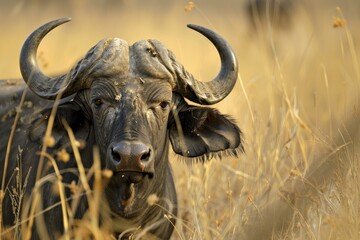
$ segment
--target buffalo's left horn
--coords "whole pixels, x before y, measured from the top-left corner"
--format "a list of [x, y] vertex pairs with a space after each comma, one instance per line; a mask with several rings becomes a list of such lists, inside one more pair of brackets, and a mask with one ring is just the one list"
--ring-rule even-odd
[[[63, 75], [58, 77], [49, 77], [44, 74], [40, 69], [37, 63], [37, 59], [36, 57], [39, 44], [46, 34], [56, 27], [71, 20], [70, 18], [62, 18], [50, 22], [43, 25], [33, 32], [26, 40], [22, 48], [20, 56], [20, 69], [24, 80], [32, 91], [39, 96], [43, 98], [50, 99], [55, 99], [58, 94], [63, 92], [64, 88], [65, 90], [71, 82], [67, 75]], [[73, 91], [69, 91], [61, 97], [64, 97], [70, 95], [74, 92]]]
[[188, 27], [200, 33], [209, 39], [214, 45], [219, 53], [221, 61], [221, 68], [217, 76], [211, 82], [202, 82], [197, 80], [178, 63], [174, 61], [177, 77], [177, 91], [182, 93], [183, 96], [194, 102], [207, 105], [214, 104], [225, 98], [232, 90], [236, 82], [238, 73], [238, 66], [236, 57], [234, 52], [230, 45], [219, 35], [211, 30], [197, 25], [189, 24]]

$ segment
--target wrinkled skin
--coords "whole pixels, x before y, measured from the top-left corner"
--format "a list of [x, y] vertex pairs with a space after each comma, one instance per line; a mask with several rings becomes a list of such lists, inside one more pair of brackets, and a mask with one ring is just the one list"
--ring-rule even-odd
[[[61, 81], [66, 81], [71, 92], [62, 99], [58, 108], [52, 132], [56, 144], [46, 152], [54, 156], [61, 149], [66, 149], [70, 154], [71, 159], [67, 162], [58, 161], [58, 166], [62, 173], [62, 181], [69, 184], [73, 181], [79, 182], [78, 174], [66, 171], [77, 167], [64, 123], [70, 126], [77, 140], [87, 142], [80, 152], [82, 163], [87, 170], [94, 165], [93, 147], [98, 145], [100, 152], [101, 168], [109, 170], [114, 174], [104, 188], [104, 200], [109, 206], [108, 212], [112, 218], [111, 232], [120, 233], [130, 228], [148, 228], [149, 233], [160, 239], [169, 239], [173, 230], [174, 220], [177, 213], [177, 199], [169, 161], [169, 145], [171, 144], [175, 153], [182, 156], [189, 161], [205, 161], [215, 156], [236, 155], [243, 150], [240, 130], [230, 118], [221, 114], [213, 108], [189, 105], [184, 99], [184, 95], [201, 102], [206, 101], [206, 96], [217, 96], [217, 93], [195, 92], [204, 86], [192, 80], [184, 85], [179, 85], [179, 76], [189, 77], [188, 73], [181, 73], [182, 67], [174, 61], [174, 55], [159, 42], [154, 40], [140, 41], [131, 46], [119, 39], [107, 39], [99, 42]], [[36, 92], [46, 83], [33, 87], [27, 83], [35, 94], [29, 91], [26, 100], [32, 102], [32, 108], [24, 109], [14, 137], [6, 179], [7, 192], [2, 207], [4, 225], [14, 224], [14, 215], [11, 209], [12, 204], [9, 192], [16, 184], [16, 179], [12, 174], [18, 165], [16, 158], [18, 146], [23, 149], [20, 168], [23, 180], [31, 167], [26, 191], [29, 197], [35, 184], [38, 154], [41, 149], [53, 101], [43, 99], [52, 97], [46, 93]], [[23, 85], [13, 86], [16, 91], [0, 93], [6, 99], [14, 99], [8, 104], [0, 104], [0, 117], [4, 119], [0, 124], [0, 132], [5, 134], [0, 138], [0, 166], [3, 166], [8, 138], [15, 115], [7, 116], [10, 109], [15, 108], [24, 89]], [[62, 212], [59, 205], [44, 213], [44, 219], [50, 239], [63, 232]], [[53, 192], [52, 180], [42, 185], [43, 209], [60, 202], [59, 196]], [[88, 209], [87, 197], [81, 197], [74, 217], [82, 218]], [[159, 200], [158, 205], [149, 206], [147, 199], [155, 194]], [[34, 225], [33, 238], [47, 237]], [[45, 161], [41, 177], [54, 172], [53, 168], [48, 168]], [[71, 191], [66, 187], [65, 192], [67, 197], [71, 197]], [[55, 93], [68, 90], [49, 89]], [[40, 225], [41, 218], [37, 217], [36, 224]], [[101, 211], [100, 218], [107, 215]], [[73, 79], [80, 83], [74, 86]], [[172, 216], [169, 221], [164, 215]], [[224, 70], [220, 76], [227, 75]], [[229, 93], [222, 93], [222, 98]], [[90, 179], [91, 187], [94, 179]]]
[[[153, 82], [149, 82], [145, 79], [141, 80], [133, 77], [123, 79], [99, 80], [94, 81], [91, 89], [83, 92], [75, 101], [86, 102], [90, 105], [83, 106], [92, 114], [91, 118], [95, 129], [95, 137], [100, 148], [101, 156], [105, 159], [103, 168], [111, 169], [115, 171], [135, 171], [127, 177], [123, 178], [123, 174], [115, 174], [106, 192], [109, 199], [110, 205], [113, 211], [127, 217], [136, 215], [147, 203], [135, 201], [134, 206], [119, 204], [127, 201], [131, 194], [129, 187], [133, 182], [137, 183], [134, 191], [139, 191], [138, 185], [149, 193], [145, 195], [158, 192], [156, 189], [159, 185], [155, 183], [159, 177], [164, 175], [164, 165], [163, 151], [168, 145], [166, 139], [168, 118], [171, 111], [173, 94], [169, 83], [163, 81]], [[127, 169], [116, 169], [115, 165], [119, 157], [111, 150], [117, 143], [134, 143], [138, 142], [150, 148], [148, 163], [141, 173], [134, 173], [141, 170], [137, 166], [127, 165]], [[145, 186], [143, 181], [150, 182], [153, 189]], [[116, 188], [121, 188], [121, 191], [117, 191]], [[113, 84], [117, 81], [117, 86]], [[138, 211], [134, 213], [134, 208]], [[137, 192], [135, 195], [141, 194]]]

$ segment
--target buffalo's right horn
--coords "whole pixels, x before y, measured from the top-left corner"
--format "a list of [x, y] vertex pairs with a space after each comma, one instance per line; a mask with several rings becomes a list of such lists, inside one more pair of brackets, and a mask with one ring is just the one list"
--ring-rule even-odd
[[[67, 88], [71, 82], [67, 75], [63, 75], [58, 77], [49, 77], [44, 74], [40, 69], [37, 62], [37, 50], [40, 43], [46, 34], [56, 27], [71, 20], [70, 18], [63, 18], [56, 20], [52, 21], [43, 25], [36, 30], [28, 37], [23, 45], [20, 56], [20, 69], [24, 80], [32, 91], [39, 96], [43, 98], [50, 99], [55, 99], [57, 95]], [[74, 92], [69, 92], [65, 95], [70, 95]]]

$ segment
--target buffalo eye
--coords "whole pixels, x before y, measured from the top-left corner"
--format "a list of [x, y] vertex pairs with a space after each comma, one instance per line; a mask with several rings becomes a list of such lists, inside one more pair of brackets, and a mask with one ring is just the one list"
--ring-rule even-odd
[[165, 109], [169, 106], [170, 103], [167, 101], [164, 101], [160, 102], [159, 106], [164, 110]]
[[96, 107], [100, 107], [103, 103], [103, 100], [99, 98], [97, 99], [96, 100], [95, 98], [94, 103]]

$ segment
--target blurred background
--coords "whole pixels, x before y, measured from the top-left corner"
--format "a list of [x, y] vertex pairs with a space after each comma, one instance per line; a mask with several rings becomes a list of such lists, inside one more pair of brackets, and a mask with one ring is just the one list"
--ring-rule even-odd
[[[180, 62], [200, 80], [206, 81], [211, 79], [218, 73], [220, 61], [215, 48], [203, 37], [185, 26], [189, 23], [198, 24], [214, 30], [226, 39], [235, 50], [239, 63], [239, 79], [232, 93], [223, 101], [215, 106], [223, 113], [232, 116], [244, 132], [246, 154], [239, 157], [214, 161], [204, 164], [183, 164], [188, 161], [175, 158], [173, 163], [180, 204], [180, 214], [174, 239], [236, 239], [240, 236], [257, 239], [261, 233], [265, 238], [310, 239], [357, 239], [360, 230], [357, 218], [359, 211], [359, 199], [352, 199], [354, 192], [359, 196], [357, 175], [349, 175], [358, 159], [357, 152], [349, 146], [358, 143], [356, 123], [359, 119], [360, 49], [360, 1], [346, 0], [205, 0], [184, 1], [154, 0], [150, 1], [132, 0], [22, 0], [0, 0], [0, 79], [21, 78], [18, 63], [20, 49], [27, 36], [39, 26], [51, 20], [67, 16], [73, 20], [51, 32], [40, 45], [38, 60], [45, 72], [55, 75], [69, 70], [92, 46], [104, 37], [120, 37], [131, 44], [141, 39], [158, 39], [174, 52]], [[279, 199], [280, 190], [287, 187], [290, 179], [300, 178], [303, 183], [317, 175], [326, 180], [338, 171], [344, 177], [326, 183], [324, 188], [312, 186], [318, 194], [299, 198], [295, 196], [290, 202]], [[340, 150], [344, 144], [346, 153], [335, 158], [347, 171], [334, 167], [318, 173], [317, 168], [324, 163]], [[279, 219], [288, 221], [279, 225], [281, 229], [291, 229], [280, 234], [274, 230]], [[300, 199], [314, 199], [304, 209]], [[290, 184], [292, 188], [285, 190], [293, 193], [297, 191], [297, 184]], [[351, 227], [346, 232], [342, 226]], [[342, 192], [338, 189], [350, 189]], [[288, 212], [283, 214], [280, 209]]]

